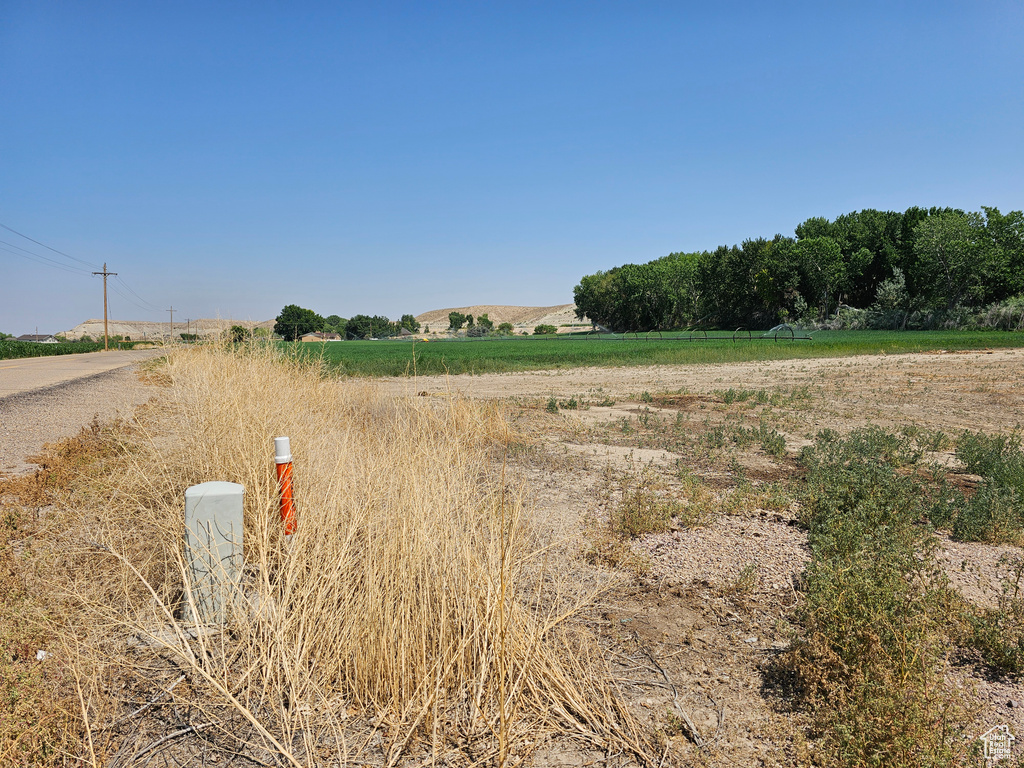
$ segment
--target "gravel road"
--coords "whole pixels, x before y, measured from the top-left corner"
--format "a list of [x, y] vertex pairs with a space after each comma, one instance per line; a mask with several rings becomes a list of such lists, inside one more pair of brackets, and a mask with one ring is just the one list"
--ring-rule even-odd
[[129, 416], [137, 406], [147, 401], [154, 391], [138, 380], [137, 369], [139, 361], [158, 353], [146, 354], [113, 353], [65, 356], [73, 359], [46, 358], [47, 366], [37, 363], [41, 359], [6, 361], [0, 367], [0, 393], [12, 393], [0, 398], [0, 473], [18, 474], [31, 471], [36, 467], [25, 459], [38, 453], [45, 443], [74, 435], [95, 417], [102, 421]]

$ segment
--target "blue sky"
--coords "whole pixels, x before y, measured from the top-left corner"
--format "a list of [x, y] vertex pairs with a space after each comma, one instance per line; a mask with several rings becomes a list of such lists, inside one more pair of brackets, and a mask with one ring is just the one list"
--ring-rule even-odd
[[[0, 223], [97, 268], [105, 262], [125, 282], [111, 281], [111, 317], [159, 321], [211, 316], [264, 320], [292, 302], [326, 314], [400, 314], [470, 304], [550, 305], [570, 302], [580, 276], [617, 265], [792, 231], [802, 220], [868, 208], [902, 210], [912, 205], [1024, 209], [1024, 3], [1015, 2], [587, 2], [499, 3], [63, 2], [0, 0]], [[60, 331], [103, 313], [101, 280], [32, 261], [39, 255], [88, 273], [92, 268], [0, 229], [0, 331]]]

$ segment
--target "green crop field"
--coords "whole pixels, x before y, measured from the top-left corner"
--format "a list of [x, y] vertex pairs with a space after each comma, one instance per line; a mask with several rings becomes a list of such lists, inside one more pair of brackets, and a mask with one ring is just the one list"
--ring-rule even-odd
[[734, 340], [731, 333], [709, 332], [709, 340], [688, 340], [687, 336], [649, 340], [644, 338], [526, 337], [418, 341], [400, 340], [354, 341], [284, 346], [302, 355], [321, 358], [328, 367], [342, 375], [387, 376], [507, 372], [589, 366], [620, 366], [666, 364], [702, 364], [876, 354], [892, 354], [938, 350], [965, 350], [1024, 346], [1024, 333], [985, 331], [937, 331], [907, 332], [861, 331], [814, 332], [812, 340], [778, 341], [742, 337]]
[[10, 339], [0, 340], [0, 359], [16, 359], [92, 352], [103, 349], [103, 343], [76, 342], [72, 343], [45, 344], [30, 342], [21, 342]]

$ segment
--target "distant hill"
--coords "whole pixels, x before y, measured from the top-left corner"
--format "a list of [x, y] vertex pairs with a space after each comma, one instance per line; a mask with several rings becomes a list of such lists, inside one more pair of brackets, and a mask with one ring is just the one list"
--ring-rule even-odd
[[[176, 339], [180, 333], [192, 332], [204, 337], [217, 335], [234, 325], [238, 325], [248, 328], [273, 328], [275, 320], [256, 322], [228, 319], [193, 319], [188, 323], [175, 319], [173, 333]], [[170, 322], [133, 321], [129, 320], [108, 320], [108, 334], [129, 337], [133, 340], [160, 339], [168, 338], [171, 334]], [[104, 332], [103, 319], [90, 319], [61, 334], [70, 340], [75, 340], [87, 334], [94, 339], [102, 339]]]
[[[589, 321], [575, 318], [575, 303], [561, 305], [537, 307], [502, 305], [479, 305], [431, 310], [415, 317], [424, 326], [430, 326], [432, 332], [443, 332], [448, 326], [448, 314], [455, 311], [477, 317], [485, 313], [496, 325], [506, 322], [512, 323], [516, 330], [531, 332], [536, 325], [545, 324], [557, 326], [562, 333], [571, 330], [569, 326], [589, 325]], [[272, 329], [275, 323], [274, 319], [256, 322], [233, 319], [193, 319], [189, 323], [181, 322], [176, 318], [173, 331], [174, 337], [178, 338], [181, 333], [190, 332], [205, 337], [217, 335], [234, 325], [240, 325], [247, 328], [265, 328]], [[108, 331], [111, 336], [118, 335], [136, 340], [169, 338], [171, 331], [170, 324], [166, 322], [123, 320], [109, 320]], [[101, 339], [104, 331], [102, 319], [90, 319], [61, 334], [71, 341], [87, 335], [95, 339]]]
[[504, 305], [479, 305], [432, 310], [419, 315], [415, 318], [424, 326], [430, 326], [432, 331], [441, 331], [448, 327], [448, 317], [450, 312], [459, 312], [465, 314], [472, 314], [475, 318], [487, 313], [489, 319], [496, 325], [506, 322], [511, 323], [519, 331], [531, 331], [536, 325], [547, 324], [558, 327], [576, 325], [589, 325], [589, 321], [578, 319], [575, 315], [576, 304], [569, 304], [541, 307], [535, 307]]

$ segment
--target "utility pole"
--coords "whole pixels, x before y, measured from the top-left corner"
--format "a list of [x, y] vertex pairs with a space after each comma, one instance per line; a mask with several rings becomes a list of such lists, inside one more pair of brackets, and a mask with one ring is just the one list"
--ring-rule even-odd
[[169, 341], [173, 343], [173, 310], [174, 312], [173, 306], [169, 308], [170, 318], [170, 332]]
[[191, 338], [190, 323], [190, 318], [186, 318], [187, 325], [187, 329], [186, 338], [189, 344], [192, 340]]
[[117, 276], [118, 273], [108, 272], [106, 263], [104, 263], [102, 272], [93, 272], [92, 275], [103, 275], [104, 315], [104, 350], [108, 352], [108, 332], [107, 289], [107, 276]]

